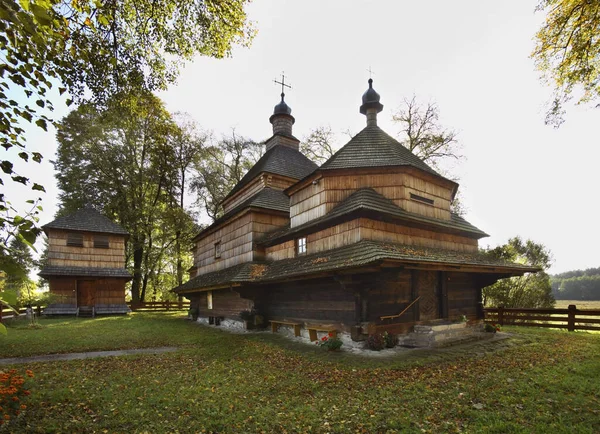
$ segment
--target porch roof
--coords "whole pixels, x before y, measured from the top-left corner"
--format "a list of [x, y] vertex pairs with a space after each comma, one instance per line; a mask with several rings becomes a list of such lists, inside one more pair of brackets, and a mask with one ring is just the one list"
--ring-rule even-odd
[[392, 266], [415, 268], [426, 267], [433, 269], [451, 269], [455, 271], [468, 270], [474, 272], [502, 274], [508, 276], [540, 271], [538, 268], [510, 262], [494, 258], [487, 254], [480, 252], [471, 253], [411, 246], [364, 240], [353, 244], [323, 252], [270, 262], [249, 262], [195, 277], [186, 283], [172, 290], [177, 293], [186, 293], [212, 289], [220, 287], [238, 286], [244, 283], [267, 283], [276, 281], [301, 279], [327, 273], [361, 268], [388, 263]]

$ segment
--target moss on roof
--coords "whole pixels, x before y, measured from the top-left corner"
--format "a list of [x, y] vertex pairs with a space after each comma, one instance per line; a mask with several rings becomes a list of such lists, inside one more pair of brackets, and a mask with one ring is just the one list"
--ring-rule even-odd
[[[539, 271], [538, 268], [510, 262], [494, 258], [482, 252], [461, 252], [363, 240], [353, 244], [324, 252], [271, 262], [249, 262], [218, 271], [197, 276], [172, 291], [179, 293], [192, 292], [206, 288], [244, 283], [264, 283], [285, 279], [303, 278], [303, 276], [354, 268], [359, 268], [387, 260], [401, 263], [439, 264], [480, 268], [494, 268], [495, 273], [511, 275]], [[257, 266], [261, 272], [256, 272]]]

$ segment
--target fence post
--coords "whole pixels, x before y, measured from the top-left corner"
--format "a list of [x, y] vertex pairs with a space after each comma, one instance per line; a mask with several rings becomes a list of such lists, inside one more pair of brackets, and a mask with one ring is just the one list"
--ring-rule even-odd
[[575, 331], [575, 317], [576, 305], [569, 305], [568, 308], [568, 331]]
[[498, 309], [498, 321], [499, 325], [504, 326], [504, 308], [503, 306], [499, 306]]
[[170, 309], [170, 302], [168, 299], [166, 302], [166, 310], [169, 311]]
[[1, 324], [2, 320], [3, 306], [4, 305], [0, 304], [0, 322]]

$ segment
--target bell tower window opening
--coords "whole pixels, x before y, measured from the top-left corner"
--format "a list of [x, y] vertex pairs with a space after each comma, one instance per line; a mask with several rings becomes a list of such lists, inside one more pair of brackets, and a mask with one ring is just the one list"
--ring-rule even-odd
[[434, 206], [434, 200], [412, 193], [410, 193], [410, 199], [415, 201]]
[[216, 258], [220, 258], [221, 256], [221, 243], [220, 241], [214, 244], [214, 257]]

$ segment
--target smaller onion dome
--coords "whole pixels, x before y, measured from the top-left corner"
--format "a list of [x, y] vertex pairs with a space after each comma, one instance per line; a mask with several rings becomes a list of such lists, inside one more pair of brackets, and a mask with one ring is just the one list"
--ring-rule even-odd
[[286, 103], [284, 100], [285, 93], [281, 93], [281, 102], [274, 107], [274, 111], [273, 115], [285, 114], [286, 115], [291, 115], [291, 109]]
[[377, 113], [381, 112], [384, 106], [380, 102], [380, 95], [372, 88], [373, 79], [368, 79], [369, 87], [364, 93], [362, 97], [362, 104], [360, 107], [360, 113], [366, 114], [368, 108], [375, 108], [377, 111]]

